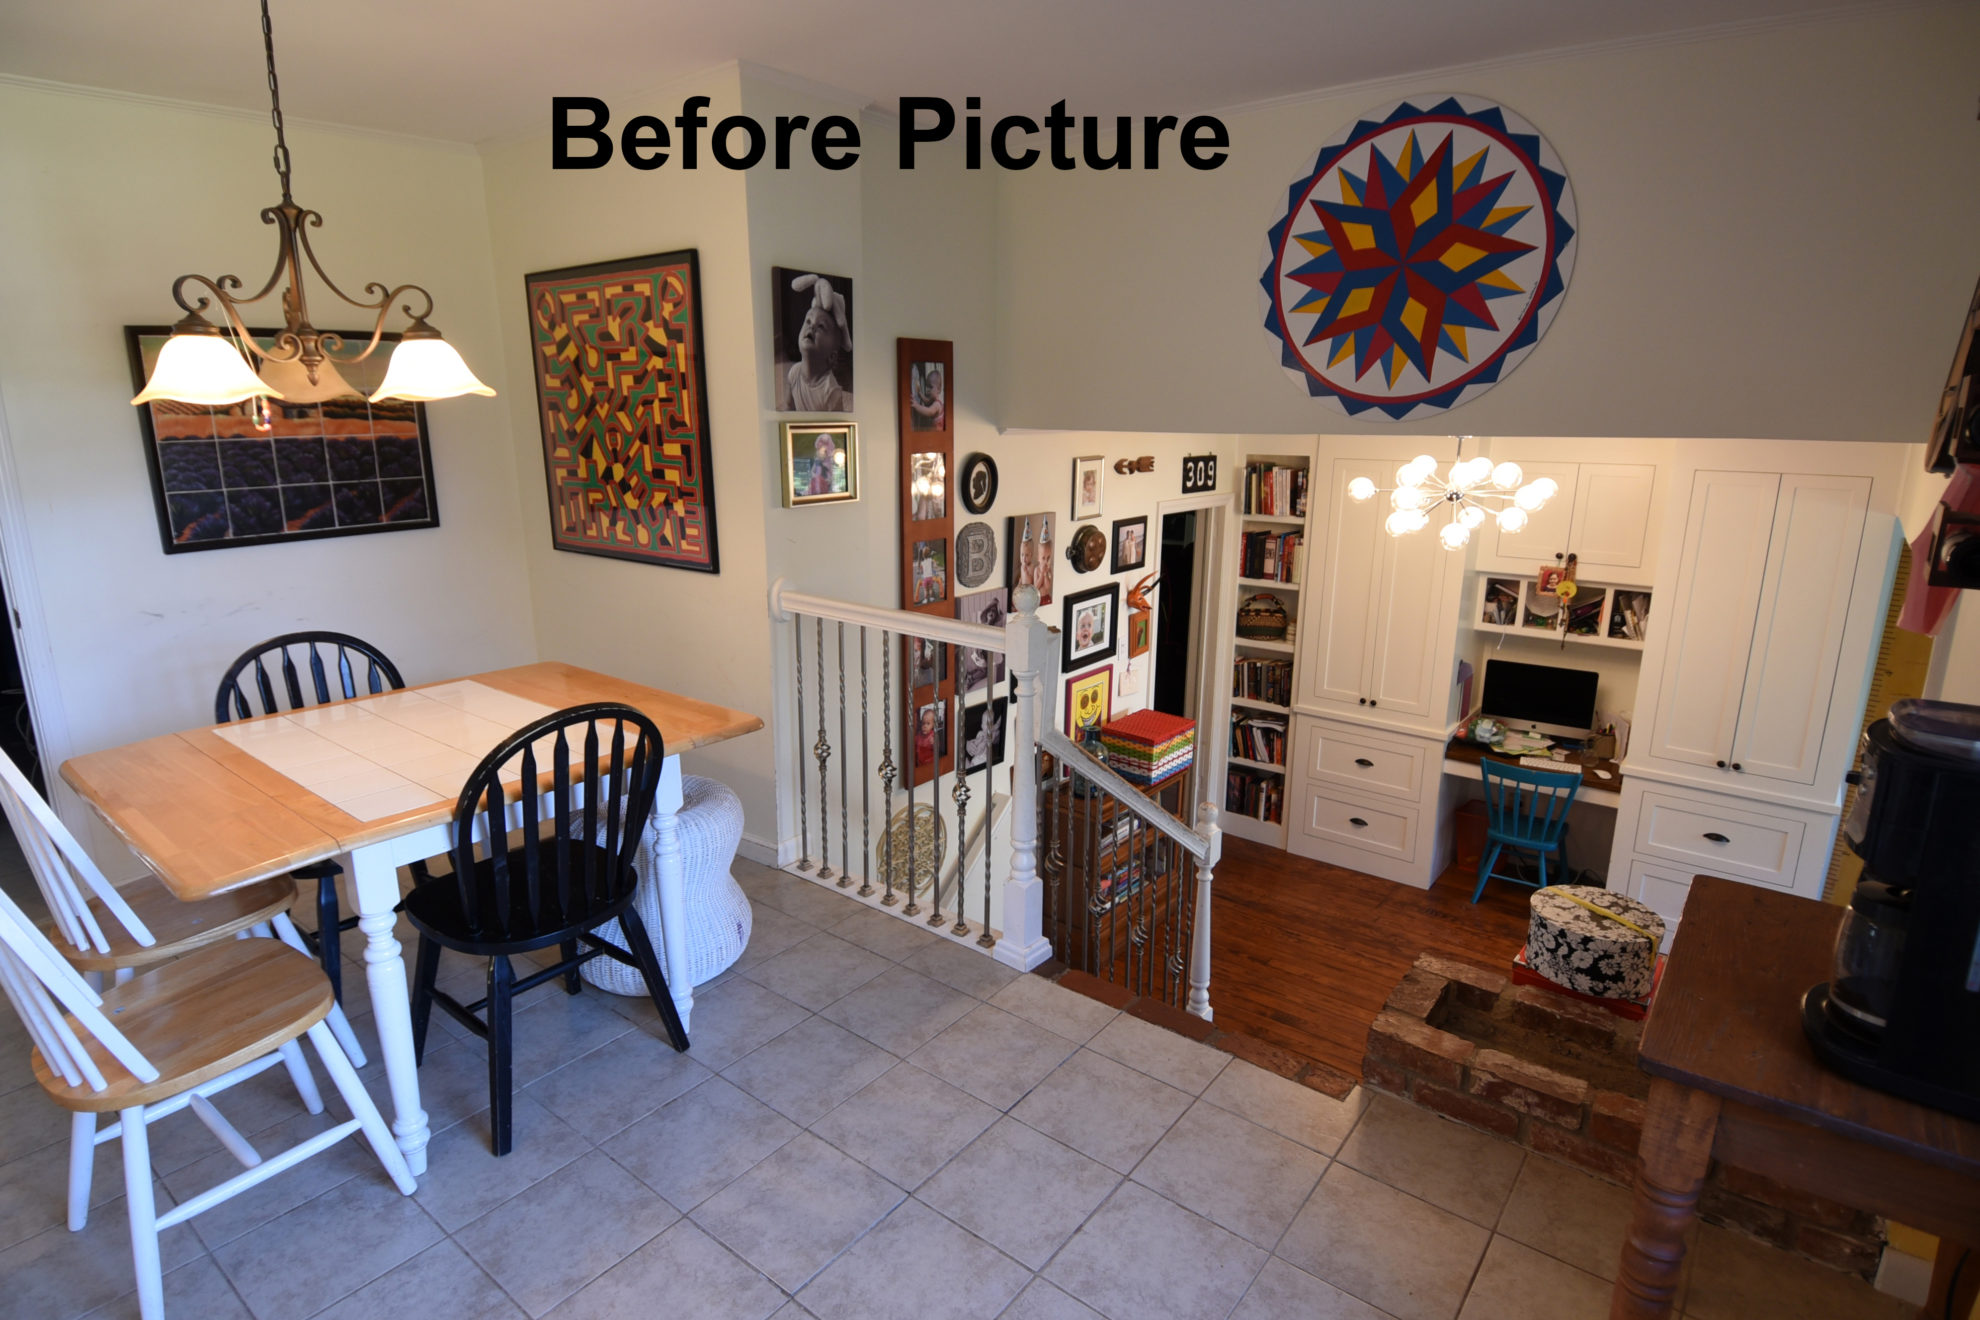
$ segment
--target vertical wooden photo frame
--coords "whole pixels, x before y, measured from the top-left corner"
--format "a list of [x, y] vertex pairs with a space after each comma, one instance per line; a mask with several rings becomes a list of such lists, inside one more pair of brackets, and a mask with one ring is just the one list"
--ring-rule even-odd
[[[945, 618], [953, 617], [955, 596], [954, 526], [959, 493], [954, 436], [954, 369], [952, 341], [897, 339], [896, 364], [899, 438], [901, 609]], [[904, 640], [909, 700], [904, 704], [908, 738], [918, 740], [911, 782], [917, 785], [953, 768], [957, 732], [948, 727], [957, 669], [946, 645], [938, 645], [939, 664], [915, 663], [915, 639]], [[940, 725], [931, 739], [921, 728], [918, 713], [931, 706]], [[919, 754], [933, 746], [934, 760], [924, 761]]]

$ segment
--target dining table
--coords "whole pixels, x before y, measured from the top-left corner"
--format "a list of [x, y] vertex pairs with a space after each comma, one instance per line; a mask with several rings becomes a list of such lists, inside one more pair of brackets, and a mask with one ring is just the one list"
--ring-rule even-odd
[[[194, 901], [328, 858], [342, 858], [363, 941], [366, 978], [392, 1103], [394, 1135], [415, 1175], [425, 1171], [429, 1126], [420, 1099], [404, 958], [395, 931], [401, 866], [450, 852], [458, 796], [469, 773], [500, 740], [551, 711], [597, 702], [621, 702], [643, 712], [660, 729], [665, 755], [652, 817], [656, 840], [659, 929], [671, 994], [683, 1024], [690, 1023], [694, 991], [682, 969], [688, 966], [683, 867], [676, 816], [682, 804], [681, 754], [762, 729], [760, 717], [557, 661], [546, 661], [152, 738], [75, 757], [62, 764], [61, 776], [177, 898]], [[551, 787], [547, 768], [538, 790]]]

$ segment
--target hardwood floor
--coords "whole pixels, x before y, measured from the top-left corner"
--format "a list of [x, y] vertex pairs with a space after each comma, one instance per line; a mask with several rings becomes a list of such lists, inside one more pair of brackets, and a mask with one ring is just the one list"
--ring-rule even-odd
[[1525, 941], [1529, 890], [1495, 880], [1476, 907], [1469, 902], [1473, 878], [1451, 870], [1426, 892], [1311, 860], [1227, 835], [1214, 886], [1211, 999], [1217, 1028], [1242, 1033], [1360, 1078], [1367, 1031], [1391, 990], [1420, 953], [1432, 952], [1495, 970], [1504, 969]]

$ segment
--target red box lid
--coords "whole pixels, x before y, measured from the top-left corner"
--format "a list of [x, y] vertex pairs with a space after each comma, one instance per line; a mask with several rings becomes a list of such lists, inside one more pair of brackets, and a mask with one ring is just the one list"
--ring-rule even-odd
[[1110, 736], [1153, 744], [1159, 744], [1193, 732], [1195, 727], [1194, 721], [1144, 708], [1103, 725], [1100, 731], [1103, 737]]

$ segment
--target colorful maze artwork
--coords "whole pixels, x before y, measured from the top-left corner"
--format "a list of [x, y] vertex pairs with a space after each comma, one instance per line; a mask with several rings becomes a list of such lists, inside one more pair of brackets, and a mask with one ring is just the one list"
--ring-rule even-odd
[[1273, 335], [1283, 368], [1311, 394], [1353, 416], [1374, 410], [1393, 420], [1427, 417], [1475, 398], [1512, 371], [1536, 345], [1562, 304], [1576, 252], [1576, 212], [1564, 165], [1534, 127], [1501, 106], [1472, 97], [1415, 98], [1364, 116], [1322, 148], [1310, 169], [1292, 182], [1281, 214], [1269, 230], [1262, 286], [1265, 328]]
[[557, 548], [709, 572], [719, 571], [697, 255], [691, 250], [533, 274], [527, 277], [532, 354], [546, 464], [553, 543]]

